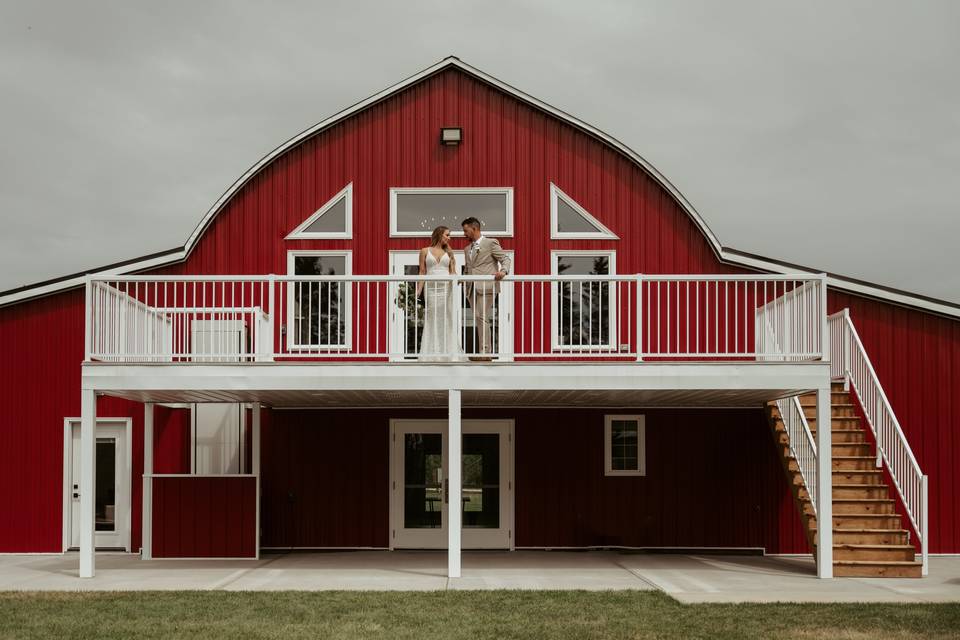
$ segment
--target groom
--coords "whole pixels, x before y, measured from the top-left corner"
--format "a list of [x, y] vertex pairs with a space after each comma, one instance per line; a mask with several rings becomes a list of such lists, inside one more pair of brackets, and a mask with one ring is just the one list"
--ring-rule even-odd
[[482, 235], [480, 221], [473, 216], [462, 221], [463, 232], [470, 243], [465, 249], [465, 275], [493, 275], [496, 282], [467, 282], [465, 286], [467, 299], [473, 310], [481, 357], [470, 357], [475, 361], [491, 361], [492, 344], [490, 322], [494, 308], [496, 296], [500, 289], [499, 281], [508, 274], [511, 266], [511, 259], [495, 238], [487, 238]]

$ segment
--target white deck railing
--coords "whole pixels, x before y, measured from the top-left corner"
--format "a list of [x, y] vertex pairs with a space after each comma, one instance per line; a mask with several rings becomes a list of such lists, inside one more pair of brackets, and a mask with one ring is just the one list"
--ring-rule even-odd
[[825, 284], [822, 276], [564, 276], [510, 276], [497, 285], [490, 276], [120, 276], [88, 278], [86, 309], [86, 359], [119, 362], [238, 362], [298, 360], [460, 360], [470, 357], [489, 357], [500, 360], [681, 360], [788, 361], [821, 360], [826, 352]]
[[799, 401], [799, 396], [786, 397], [776, 401], [776, 406], [789, 438], [789, 448], [804, 482], [815, 516], [818, 511], [817, 470], [817, 450], [814, 438], [805, 415]]
[[906, 511], [911, 524], [920, 541], [923, 567], [922, 574], [928, 575], [928, 478], [922, 472], [850, 317], [848, 308], [829, 317], [831, 357], [831, 376], [835, 379], [844, 379], [851, 386], [859, 401], [877, 445], [877, 469], [885, 463]]

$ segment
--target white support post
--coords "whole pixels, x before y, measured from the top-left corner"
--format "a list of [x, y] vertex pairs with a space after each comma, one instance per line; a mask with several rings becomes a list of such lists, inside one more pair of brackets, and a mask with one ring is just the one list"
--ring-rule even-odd
[[826, 387], [817, 390], [817, 498], [817, 573], [819, 578], [833, 578], [832, 505], [832, 444], [831, 390], [828, 379]]
[[461, 390], [449, 390], [448, 411], [448, 435], [447, 439], [448, 459], [447, 484], [445, 494], [447, 505], [448, 551], [448, 578], [461, 578], [461, 520], [462, 500], [461, 456], [462, 440], [461, 417]]
[[95, 391], [88, 389], [82, 389], [81, 394], [80, 476], [79, 486], [80, 492], [80, 509], [79, 574], [80, 578], [92, 578], [95, 574], [95, 515], [96, 415], [96, 400]]
[[141, 559], [146, 560], [152, 560], [152, 532], [153, 528], [152, 515], [152, 499], [154, 424], [154, 403], [144, 403], [144, 441], [143, 474], [142, 521], [142, 540]]
[[256, 478], [256, 514], [255, 549], [256, 559], [260, 559], [260, 522], [261, 494], [260, 469], [261, 413], [262, 407], [260, 403], [253, 403], [252, 416], [251, 451], [251, 472]]

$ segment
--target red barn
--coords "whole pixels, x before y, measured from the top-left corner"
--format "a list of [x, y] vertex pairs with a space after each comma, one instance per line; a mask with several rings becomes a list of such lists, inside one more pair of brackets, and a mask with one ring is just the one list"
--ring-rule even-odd
[[[645, 160], [610, 136], [451, 57], [301, 133], [258, 162], [213, 205], [182, 248], [0, 294], [0, 380], [7, 396], [0, 410], [0, 553], [57, 553], [79, 548], [80, 576], [93, 576], [96, 549], [120, 549], [146, 557], [246, 558], [277, 548], [447, 548], [451, 576], [459, 575], [463, 548], [748, 548], [772, 553], [815, 553], [819, 575], [921, 575], [928, 553], [960, 553], [960, 479], [949, 470], [960, 454], [960, 419], [950, 405], [960, 394], [960, 306], [725, 248], [681, 194]], [[455, 268], [436, 250], [419, 276], [419, 253], [440, 224], [452, 230]], [[478, 219], [477, 243], [462, 238], [462, 219]], [[494, 271], [508, 274], [494, 288]]]

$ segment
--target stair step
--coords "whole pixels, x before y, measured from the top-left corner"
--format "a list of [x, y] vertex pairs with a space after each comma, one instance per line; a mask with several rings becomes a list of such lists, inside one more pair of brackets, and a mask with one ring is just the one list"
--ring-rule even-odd
[[834, 528], [832, 533], [834, 544], [891, 545], [906, 545], [909, 540], [908, 531], [901, 529], [879, 529], [857, 528]]
[[894, 513], [887, 514], [883, 513], [878, 514], [874, 513], [833, 513], [833, 528], [859, 528], [882, 529], [901, 529], [902, 527], [900, 516]]
[[833, 456], [870, 456], [873, 452], [873, 445], [869, 443], [853, 443], [837, 442], [831, 441], [831, 449]]
[[834, 499], [889, 499], [889, 488], [884, 484], [849, 483], [851, 484], [833, 484], [832, 493]]
[[833, 545], [834, 553], [834, 561], [852, 560], [857, 561], [890, 561], [911, 562], [915, 560], [916, 551], [912, 545], [858, 544], [835, 544]]
[[[856, 406], [852, 404], [843, 404], [833, 403], [831, 406], [831, 415], [834, 417], [857, 417]], [[816, 417], [816, 412], [817, 408], [815, 403], [810, 404], [800, 404], [806, 418]]]
[[[832, 422], [834, 426], [841, 425], [846, 425], [840, 428], [850, 428], [850, 425], [859, 425], [860, 421], [860, 416], [831, 416]], [[811, 429], [814, 429], [817, 422], [818, 421], [816, 416], [807, 417], [807, 421]]]
[[832, 466], [833, 470], [870, 470], [876, 468], [876, 460], [875, 456], [832, 456]]
[[844, 443], [863, 443], [867, 442], [866, 439], [865, 432], [861, 429], [831, 429], [831, 441], [833, 444]]
[[844, 561], [834, 561], [834, 575], [840, 577], [913, 577], [917, 578], [921, 577], [922, 563], [918, 561], [910, 562], [862, 561]]
[[870, 469], [863, 470], [851, 469], [832, 469], [832, 478], [835, 484], [884, 484], [884, 478], [882, 470], [876, 469], [874, 461], [874, 466]]
[[835, 515], [858, 514], [895, 514], [895, 502], [891, 499], [860, 499], [836, 498], [833, 499], [833, 512]]

